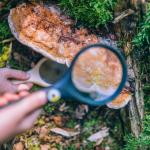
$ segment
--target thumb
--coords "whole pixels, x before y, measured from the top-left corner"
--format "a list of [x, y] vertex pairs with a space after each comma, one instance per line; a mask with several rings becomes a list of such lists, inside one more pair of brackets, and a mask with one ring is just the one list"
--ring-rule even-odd
[[18, 116], [18, 118], [20, 114], [21, 118], [23, 116], [25, 116], [30, 113], [36, 110], [41, 107], [47, 103], [47, 100], [45, 91], [40, 91], [35, 93], [34, 93], [28, 96], [21, 101], [18, 102], [15, 107], [17, 111]]
[[42, 110], [40, 109], [39, 109], [35, 111], [25, 117], [19, 124], [17, 128], [17, 131], [15, 132], [19, 133], [25, 131], [23, 130], [27, 130], [31, 128], [33, 128], [31, 127], [35, 124], [34, 123], [40, 114]]

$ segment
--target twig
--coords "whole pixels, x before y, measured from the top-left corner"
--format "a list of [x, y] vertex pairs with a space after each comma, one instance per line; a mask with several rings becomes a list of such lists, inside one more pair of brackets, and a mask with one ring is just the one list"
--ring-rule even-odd
[[126, 9], [128, 10], [123, 11], [119, 16], [114, 19], [113, 23], [115, 24], [119, 22], [124, 18], [134, 13], [134, 10], [130, 9]]
[[14, 38], [11, 38], [4, 40], [0, 42], [0, 44], [2, 44], [14, 41], [16, 39]]

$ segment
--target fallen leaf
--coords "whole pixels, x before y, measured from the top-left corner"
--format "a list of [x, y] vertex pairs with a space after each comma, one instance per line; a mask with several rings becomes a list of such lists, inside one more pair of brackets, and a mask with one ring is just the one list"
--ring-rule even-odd
[[49, 131], [56, 133], [57, 134], [59, 134], [63, 136], [69, 138], [77, 135], [81, 132], [77, 132], [67, 131], [63, 129], [59, 128], [53, 128]]
[[49, 130], [46, 126], [42, 126], [44, 127], [41, 127], [39, 134], [39, 138], [41, 141], [45, 141], [45, 142], [50, 140], [49, 134]]
[[56, 125], [61, 127], [62, 126], [64, 125], [63, 120], [64, 119], [60, 116], [54, 116], [53, 119]]
[[98, 146], [94, 149], [97, 150], [105, 150], [105, 148], [99, 147]]
[[50, 149], [52, 150], [58, 150], [58, 149], [54, 147], [52, 148]]
[[111, 147], [107, 146], [106, 145], [105, 150], [110, 150], [110, 148]]
[[88, 136], [88, 140], [92, 142], [96, 142], [96, 145], [98, 145], [102, 143], [103, 139], [104, 138], [108, 136], [109, 135], [108, 130], [109, 132], [109, 128], [105, 128], [107, 127], [104, 128], [101, 130], [93, 134], [89, 137]]
[[89, 109], [87, 105], [80, 105], [76, 108], [75, 115], [77, 119], [83, 119], [84, 115], [85, 116]]
[[36, 121], [35, 125], [36, 124], [39, 126], [45, 125], [45, 120], [41, 118], [40, 118]]
[[24, 150], [24, 146], [22, 142], [18, 142], [20, 143], [16, 143], [13, 147], [13, 150]]
[[66, 112], [69, 107], [65, 105], [67, 104], [65, 103], [64, 103], [59, 107], [59, 111], [64, 112], [65, 110]]
[[46, 126], [42, 126], [44, 127], [41, 127], [40, 131], [40, 135], [44, 136], [48, 134], [49, 132], [48, 128]]
[[40, 145], [41, 150], [50, 150], [50, 146], [46, 144], [44, 145]]

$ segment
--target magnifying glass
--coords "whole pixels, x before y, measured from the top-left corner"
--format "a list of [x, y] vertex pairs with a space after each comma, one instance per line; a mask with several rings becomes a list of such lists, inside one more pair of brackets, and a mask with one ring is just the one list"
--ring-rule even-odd
[[125, 59], [122, 54], [118, 50], [106, 45], [100, 44], [95, 44], [84, 48], [77, 54], [71, 63], [70, 67], [69, 68], [66, 72], [63, 77], [52, 86], [45, 89], [47, 94], [47, 98], [49, 102], [55, 102], [61, 99], [69, 100], [76, 100], [89, 105], [96, 106], [103, 105], [111, 101], [117, 97], [122, 90], [125, 85], [125, 84], [127, 77], [127, 68], [126, 64]]

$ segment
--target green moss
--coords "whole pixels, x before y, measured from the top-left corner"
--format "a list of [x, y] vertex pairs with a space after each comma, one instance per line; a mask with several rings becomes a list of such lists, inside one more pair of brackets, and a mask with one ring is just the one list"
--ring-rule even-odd
[[72, 144], [66, 147], [62, 147], [64, 146], [58, 144], [57, 146], [56, 146], [58, 150], [93, 150], [94, 148], [94, 143], [92, 142], [88, 142], [87, 145], [83, 145], [85, 146], [80, 145], [80, 148], [77, 148], [75, 144]]
[[135, 56], [135, 57], [140, 63], [140, 69], [141, 75], [141, 79], [147, 81], [149, 80], [150, 83], [150, 66], [149, 68], [150, 60], [150, 52], [149, 48], [150, 44], [150, 3], [148, 3], [147, 8], [147, 12], [145, 16], [144, 15], [144, 20], [140, 22], [142, 22], [139, 27], [137, 35], [134, 37], [133, 41], [133, 45]]
[[60, 1], [60, 5], [67, 13], [77, 21], [85, 25], [85, 26], [97, 28], [98, 27], [101, 25], [105, 25], [107, 23], [112, 20], [113, 16], [113, 9], [115, 5], [117, 0], [58, 0]]
[[76, 124], [77, 124], [75, 120], [72, 119], [70, 120], [66, 123], [66, 127], [70, 128], [74, 128]]
[[56, 106], [51, 103], [49, 103], [45, 105], [44, 108], [45, 112], [48, 113], [52, 113], [56, 110]]
[[149, 127], [150, 121], [150, 114], [147, 114], [145, 117], [144, 122], [144, 126], [143, 133], [138, 137], [140, 138], [136, 138], [131, 135], [127, 135], [125, 138], [125, 140], [127, 143], [124, 149], [125, 150], [139, 150], [137, 149], [148, 150], [150, 147], [150, 125]]
[[4, 21], [0, 21], [0, 41], [10, 37], [11, 35], [11, 34], [8, 24], [7, 20], [2, 20]]

